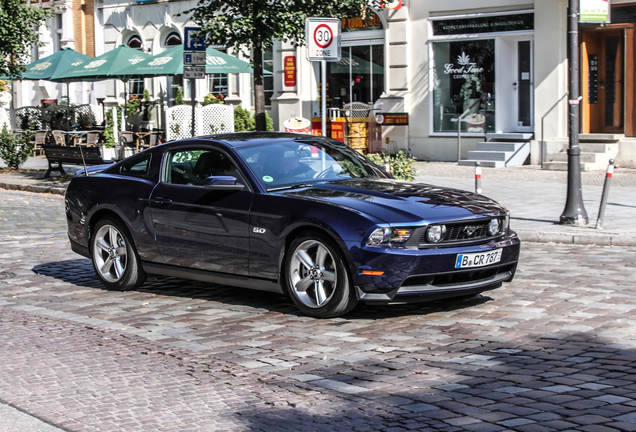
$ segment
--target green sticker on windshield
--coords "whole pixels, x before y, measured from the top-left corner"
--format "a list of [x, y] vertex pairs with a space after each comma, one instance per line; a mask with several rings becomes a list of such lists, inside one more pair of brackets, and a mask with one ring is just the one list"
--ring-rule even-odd
[[273, 181], [274, 179], [270, 176], [265, 176], [262, 178], [264, 182], [268, 182], [269, 183]]

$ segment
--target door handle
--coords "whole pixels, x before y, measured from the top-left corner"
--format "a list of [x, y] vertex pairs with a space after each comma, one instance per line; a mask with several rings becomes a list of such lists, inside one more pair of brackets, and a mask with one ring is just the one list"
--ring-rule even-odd
[[152, 202], [156, 204], [165, 205], [172, 203], [172, 200], [166, 197], [159, 197], [153, 199]]

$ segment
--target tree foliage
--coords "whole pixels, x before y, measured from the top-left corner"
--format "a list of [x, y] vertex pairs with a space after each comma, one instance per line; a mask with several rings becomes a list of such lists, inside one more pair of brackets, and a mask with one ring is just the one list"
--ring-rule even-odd
[[49, 12], [35, 7], [31, 7], [23, 0], [0, 0], [0, 75], [13, 79], [18, 79], [22, 72], [26, 71], [25, 65], [29, 57], [31, 47], [39, 41], [38, 27], [44, 23], [45, 19], [51, 16]]
[[[371, 17], [372, 10], [368, 0], [341, 0], [335, 1], [305, 0], [199, 0], [197, 7], [187, 11], [195, 22], [201, 26], [207, 45], [220, 45], [240, 50], [251, 60], [254, 67], [254, 81], [256, 120], [257, 131], [265, 130], [266, 126], [263, 80], [262, 51], [271, 49], [275, 40], [289, 42], [296, 45], [304, 43], [305, 21], [307, 17], [333, 17], [337, 18], [354, 17]], [[375, 0], [374, 5], [383, 5], [386, 0]]]

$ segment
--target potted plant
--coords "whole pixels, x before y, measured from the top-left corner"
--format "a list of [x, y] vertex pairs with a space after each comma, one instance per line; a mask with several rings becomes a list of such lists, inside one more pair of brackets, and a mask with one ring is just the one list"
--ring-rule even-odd
[[148, 131], [152, 131], [154, 123], [152, 120], [152, 114], [153, 102], [151, 102], [151, 98], [148, 90], [146, 88], [143, 95], [142, 110], [143, 115], [141, 123], [141, 128]]

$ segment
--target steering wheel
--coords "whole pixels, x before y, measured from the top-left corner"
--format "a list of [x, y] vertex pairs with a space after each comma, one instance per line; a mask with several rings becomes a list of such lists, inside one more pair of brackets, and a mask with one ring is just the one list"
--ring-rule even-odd
[[330, 172], [334, 172], [333, 166], [330, 166], [330, 167], [317, 173], [312, 177], [314, 178], [321, 179], [327, 177], [327, 176]]

